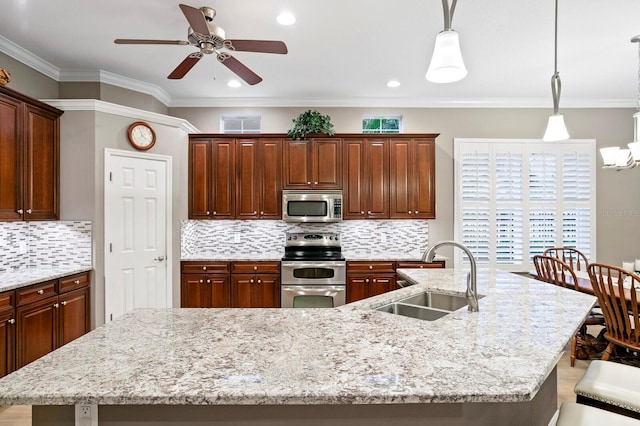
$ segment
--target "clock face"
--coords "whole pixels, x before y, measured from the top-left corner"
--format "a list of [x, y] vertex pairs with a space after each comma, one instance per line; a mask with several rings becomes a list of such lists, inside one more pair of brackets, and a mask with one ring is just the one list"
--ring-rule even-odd
[[146, 150], [151, 148], [155, 143], [155, 134], [152, 128], [148, 124], [141, 122], [137, 122], [132, 124], [129, 128], [128, 133], [129, 140], [132, 145], [137, 149], [142, 150]]

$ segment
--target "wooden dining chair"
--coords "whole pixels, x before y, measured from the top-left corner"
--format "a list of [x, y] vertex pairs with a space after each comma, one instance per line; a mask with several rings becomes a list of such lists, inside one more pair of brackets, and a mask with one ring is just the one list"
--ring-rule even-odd
[[[609, 342], [602, 357], [603, 361], [610, 359], [616, 346], [621, 347], [636, 353], [636, 357], [640, 357], [640, 319], [639, 315], [640, 307], [640, 289], [640, 276], [616, 266], [598, 263], [593, 263], [588, 266], [588, 271], [593, 289], [598, 298], [599, 304], [604, 316], [606, 331], [604, 336]], [[628, 283], [628, 288], [624, 287], [625, 279]]]
[[[578, 281], [574, 271], [569, 265], [558, 258], [552, 256], [536, 255], [533, 259], [534, 264], [538, 278], [538, 280], [579, 291]], [[604, 325], [604, 317], [592, 311], [585, 320], [576, 334], [572, 338], [571, 342], [570, 365], [575, 366], [576, 355], [579, 349], [586, 349], [588, 340], [587, 325]]]
[[555, 257], [561, 260], [565, 263], [569, 265], [573, 270], [578, 271], [586, 271], [588, 266], [589, 262], [586, 256], [579, 250], [574, 248], [564, 247], [555, 247], [551, 248], [547, 248], [543, 253], [543, 255], [548, 256]]

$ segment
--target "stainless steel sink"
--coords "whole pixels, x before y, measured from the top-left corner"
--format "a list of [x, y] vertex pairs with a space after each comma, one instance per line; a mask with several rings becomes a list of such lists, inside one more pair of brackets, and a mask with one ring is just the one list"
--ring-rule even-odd
[[456, 295], [426, 291], [377, 308], [378, 311], [384, 312], [430, 321], [436, 320], [469, 304], [464, 295]]
[[377, 310], [390, 313], [414, 318], [429, 321], [434, 321], [450, 313], [449, 311], [440, 310], [417, 306], [410, 305], [399, 303], [390, 303], [392, 304], [385, 305], [377, 309]]
[[407, 298], [399, 300], [398, 303], [434, 308], [449, 311], [454, 311], [460, 309], [468, 304], [466, 297], [463, 295], [455, 295], [426, 291]]

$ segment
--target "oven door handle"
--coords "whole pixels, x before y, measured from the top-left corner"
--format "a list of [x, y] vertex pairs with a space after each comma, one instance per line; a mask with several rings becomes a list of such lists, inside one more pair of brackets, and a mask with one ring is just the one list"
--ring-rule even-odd
[[328, 292], [342, 292], [346, 291], [346, 285], [313, 285], [309, 286], [301, 285], [288, 285], [284, 284], [286, 285], [281, 285], [281, 290], [287, 292], [304, 292], [309, 295], [314, 294], [324, 294]]
[[281, 265], [283, 267], [287, 267], [292, 268], [290, 267], [299, 268], [309, 267], [322, 268], [343, 268], [346, 266], [343, 264], [324, 264], [312, 263], [292, 262], [282, 262]]

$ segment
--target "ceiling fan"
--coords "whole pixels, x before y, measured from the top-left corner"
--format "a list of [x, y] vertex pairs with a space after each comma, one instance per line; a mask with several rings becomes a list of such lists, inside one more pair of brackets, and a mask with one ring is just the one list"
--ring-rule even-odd
[[190, 26], [188, 30], [188, 41], [174, 40], [126, 39], [117, 39], [113, 41], [117, 44], [155, 44], [178, 45], [190, 45], [198, 47], [200, 51], [189, 54], [168, 76], [169, 79], [180, 79], [206, 54], [215, 53], [218, 61], [224, 65], [250, 85], [254, 85], [262, 81], [261, 77], [228, 53], [219, 51], [223, 48], [233, 51], [241, 51], [284, 54], [288, 51], [285, 43], [281, 41], [255, 40], [226, 39], [224, 29], [212, 23], [216, 13], [215, 9], [208, 7], [195, 8], [184, 4], [178, 4]]

